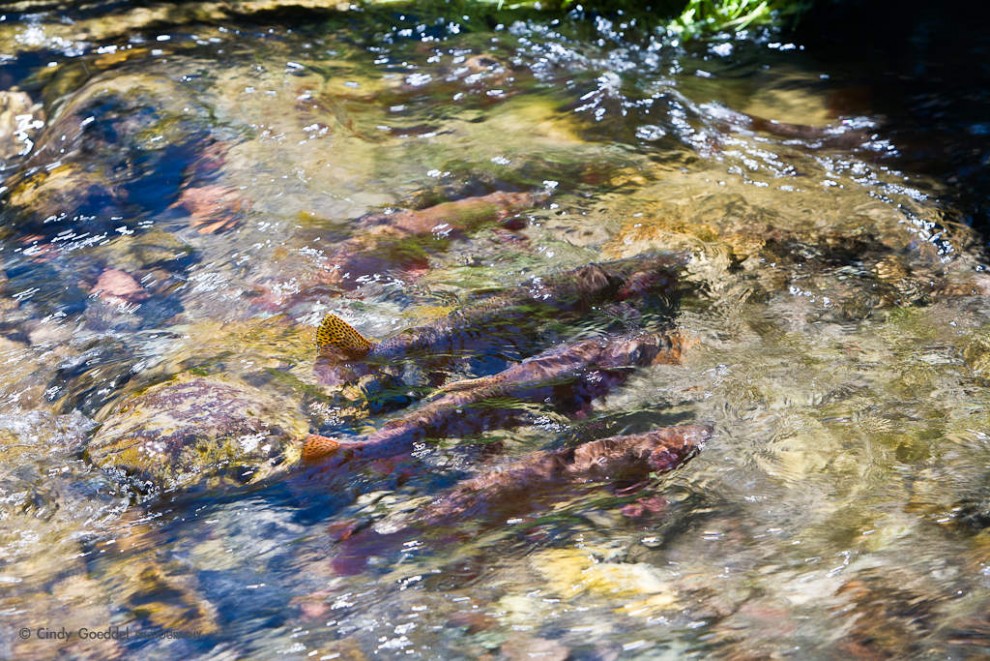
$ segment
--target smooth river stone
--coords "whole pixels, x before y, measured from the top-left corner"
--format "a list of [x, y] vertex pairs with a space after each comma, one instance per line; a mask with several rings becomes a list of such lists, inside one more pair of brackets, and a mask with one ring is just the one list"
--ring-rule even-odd
[[299, 456], [299, 441], [306, 433], [306, 422], [294, 405], [245, 384], [202, 378], [167, 381], [124, 399], [104, 409], [96, 418], [103, 424], [88, 446], [86, 453], [91, 461], [102, 468], [118, 471], [134, 479], [139, 491], [149, 493], [182, 489], [202, 483], [209, 487], [225, 484], [242, 484], [256, 482], [296, 462]]

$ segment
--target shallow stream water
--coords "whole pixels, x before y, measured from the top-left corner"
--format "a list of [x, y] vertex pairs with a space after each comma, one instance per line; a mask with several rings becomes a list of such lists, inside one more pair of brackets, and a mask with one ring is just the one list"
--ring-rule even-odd
[[[106, 5], [68, 20], [54, 12], [9, 12], [0, 23], [0, 558], [0, 656], [280, 658], [777, 658], [976, 657], [990, 653], [990, 308], [983, 247], [945, 200], [945, 184], [904, 168], [912, 160], [859, 90], [773, 34], [746, 34], [685, 47], [668, 34], [619, 17], [560, 20], [501, 13], [501, 22], [366, 12], [225, 13], [222, 4], [190, 3], [133, 9]], [[95, 466], [86, 448], [105, 422], [151, 385], [194, 376], [251, 385], [260, 407], [288, 412], [299, 432], [358, 437], [385, 419], [375, 406], [344, 408], [314, 373], [313, 331], [325, 312], [335, 312], [369, 337], [383, 338], [454, 311], [475, 293], [515, 286], [571, 268], [659, 251], [685, 254], [672, 325], [689, 341], [680, 364], [645, 367], [578, 417], [533, 403], [526, 425], [426, 443], [401, 467], [383, 466], [323, 483], [274, 478], [243, 487], [140, 490], [122, 473]], [[712, 424], [715, 433], [699, 455], [678, 470], [625, 490], [585, 484], [533, 515], [492, 522], [458, 521], [362, 551], [366, 568], [340, 572], [340, 528], [358, 520], [394, 533], [426, 503], [487, 462], [584, 439], [692, 422]], [[371, 214], [487, 195], [497, 191], [532, 195], [532, 202], [481, 225], [444, 225], [378, 252], [366, 273], [336, 274], [327, 256], [361, 238]], [[634, 325], [660, 311], [608, 308], [553, 332], [561, 343], [610, 332], [617, 316]], [[457, 367], [456, 378], [488, 375], [481, 361]], [[85, 638], [82, 630], [119, 633], [115, 639]]]

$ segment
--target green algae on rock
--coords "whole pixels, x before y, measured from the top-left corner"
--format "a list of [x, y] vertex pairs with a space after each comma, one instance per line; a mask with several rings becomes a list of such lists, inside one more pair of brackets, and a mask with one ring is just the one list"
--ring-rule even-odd
[[95, 464], [136, 478], [136, 488], [142, 492], [173, 491], [204, 483], [208, 485], [252, 483], [298, 460], [298, 440], [305, 432], [305, 422], [292, 406], [248, 385], [211, 378], [178, 379], [150, 387], [144, 392], [100, 412], [97, 417], [102, 426], [88, 445], [86, 455]]

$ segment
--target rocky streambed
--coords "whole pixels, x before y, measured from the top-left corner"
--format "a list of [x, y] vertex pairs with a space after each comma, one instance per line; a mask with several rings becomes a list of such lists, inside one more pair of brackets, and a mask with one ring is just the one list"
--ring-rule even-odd
[[[692, 46], [621, 17], [551, 21], [518, 13], [496, 21], [305, 8], [283, 13], [277, 3], [160, 3], [130, 10], [94, 2], [67, 14], [44, 3], [19, 3], [0, 22], [0, 538], [0, 656], [424, 657], [563, 658], [979, 655], [988, 649], [987, 417], [988, 287], [980, 240], [954, 213], [943, 184], [907, 167], [913, 160], [844, 71], [825, 69], [773, 35], [744, 34]], [[82, 637], [82, 631], [132, 631], [128, 636]]]

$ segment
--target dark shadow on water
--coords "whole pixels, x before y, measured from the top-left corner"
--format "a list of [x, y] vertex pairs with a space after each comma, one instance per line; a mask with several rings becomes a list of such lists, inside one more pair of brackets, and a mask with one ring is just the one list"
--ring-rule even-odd
[[978, 4], [937, 3], [914, 0], [907, 2], [819, 2], [804, 19], [793, 36], [845, 92], [834, 97], [838, 112], [866, 110], [884, 116], [882, 131], [899, 149], [900, 155], [894, 162], [904, 170], [935, 177], [950, 188], [950, 204], [958, 209], [956, 217], [977, 229], [986, 240], [990, 235], [990, 55], [990, 34], [985, 21], [975, 15]]

